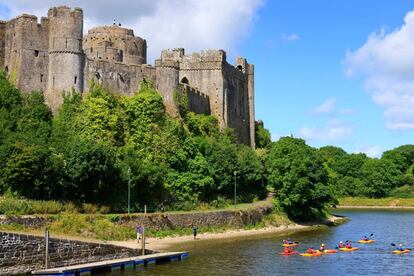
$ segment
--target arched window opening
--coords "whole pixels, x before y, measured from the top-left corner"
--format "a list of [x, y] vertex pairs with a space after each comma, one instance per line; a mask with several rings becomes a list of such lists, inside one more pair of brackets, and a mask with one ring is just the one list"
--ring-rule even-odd
[[241, 72], [243, 69], [242, 65], [238, 65], [237, 67]]

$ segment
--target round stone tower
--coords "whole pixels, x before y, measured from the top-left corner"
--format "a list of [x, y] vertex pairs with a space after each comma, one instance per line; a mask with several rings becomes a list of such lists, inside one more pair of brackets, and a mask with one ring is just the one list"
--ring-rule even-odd
[[73, 89], [81, 93], [83, 90], [83, 74], [84, 56], [82, 48], [83, 24], [83, 11], [79, 7], [72, 10], [68, 7], [62, 6], [52, 8], [48, 10], [49, 26], [49, 63], [48, 86], [46, 97], [47, 102], [54, 112], [58, 109], [63, 102], [63, 92], [70, 93]]
[[112, 26], [104, 26], [92, 28], [84, 38], [84, 50], [88, 59], [97, 61], [101, 60], [105, 61], [122, 63], [128, 65], [140, 65], [146, 63], [146, 55], [147, 47], [145, 39], [135, 36], [133, 30], [114, 25]]

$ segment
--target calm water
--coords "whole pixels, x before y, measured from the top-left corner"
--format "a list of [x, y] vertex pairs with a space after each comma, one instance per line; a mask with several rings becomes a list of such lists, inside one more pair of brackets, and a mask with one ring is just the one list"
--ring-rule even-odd
[[361, 249], [360, 251], [327, 255], [311, 258], [301, 257], [296, 255], [287, 257], [278, 255], [281, 250], [280, 243], [285, 236], [266, 236], [240, 240], [197, 242], [174, 247], [173, 250], [186, 250], [190, 252], [190, 256], [187, 260], [164, 264], [148, 266], [140, 271], [123, 271], [116, 275], [235, 275], [358, 275], [414, 275], [414, 252], [403, 255], [397, 255], [389, 253], [394, 249], [389, 244], [401, 242], [407, 247], [414, 248], [414, 211], [358, 211], [339, 211], [335, 213], [351, 217], [351, 221], [341, 226], [322, 230], [293, 234], [288, 237], [301, 242], [300, 252], [311, 246], [317, 246], [322, 242], [326, 243], [328, 248], [334, 248], [342, 240], [358, 240], [361, 236], [373, 233], [377, 242], [369, 245], [358, 245]]

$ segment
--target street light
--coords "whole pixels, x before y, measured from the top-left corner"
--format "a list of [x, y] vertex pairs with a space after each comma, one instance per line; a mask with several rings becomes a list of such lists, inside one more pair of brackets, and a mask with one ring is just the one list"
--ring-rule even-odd
[[128, 171], [128, 214], [130, 214], [130, 190], [131, 174], [131, 169], [129, 166]]
[[235, 208], [237, 204], [237, 199], [236, 195], [237, 189], [237, 171], [234, 171], [234, 204]]

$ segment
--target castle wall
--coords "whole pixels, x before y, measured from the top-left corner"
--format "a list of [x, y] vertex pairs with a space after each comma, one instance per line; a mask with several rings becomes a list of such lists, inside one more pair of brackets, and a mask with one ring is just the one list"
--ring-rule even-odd
[[5, 53], [6, 35], [6, 21], [1, 21], [0, 19], [0, 68], [4, 68], [5, 64]]
[[180, 66], [179, 78], [181, 82], [186, 80], [188, 85], [200, 91], [209, 97], [211, 114], [217, 117], [221, 128], [227, 127], [226, 116], [226, 110], [224, 107], [224, 87], [223, 64], [226, 58], [225, 52], [223, 51], [208, 50], [200, 53], [194, 53], [190, 55], [183, 56], [182, 62]]
[[63, 93], [70, 93], [74, 90], [79, 92], [83, 92], [83, 82], [84, 56], [82, 47], [83, 25], [83, 11], [77, 7], [73, 10], [67, 7], [58, 7], [50, 9], [48, 13], [49, 23], [49, 71], [48, 88], [45, 94], [46, 101], [53, 111], [56, 111], [63, 102]]
[[86, 61], [84, 74], [85, 80], [85, 91], [89, 90], [88, 89], [88, 82], [92, 80], [95, 82], [100, 84], [114, 93], [126, 95], [131, 95], [135, 92], [139, 90], [139, 84], [143, 78], [142, 67], [139, 65], [133, 65], [129, 66], [122, 63], [116, 62], [116, 63], [103, 60], [95, 60], [87, 59]]
[[247, 144], [250, 144], [249, 118], [248, 97], [248, 91], [247, 76], [242, 69], [238, 69], [228, 64], [226, 64], [223, 71], [224, 79], [224, 95], [225, 99], [223, 104], [226, 108], [226, 123], [228, 128], [233, 128], [240, 142]]
[[162, 51], [160, 59], [156, 60], [154, 67], [146, 64], [147, 46], [145, 39], [135, 36], [133, 30], [114, 25], [93, 28], [83, 38], [83, 14], [82, 9], [63, 6], [49, 9], [47, 18], [42, 18], [40, 24], [35, 16], [23, 15], [8, 21], [0, 21], [0, 66], [6, 69], [10, 80], [20, 89], [25, 92], [36, 90], [43, 90], [46, 102], [55, 113], [63, 102], [63, 93], [75, 91], [82, 93], [88, 90], [88, 82], [93, 81], [118, 94], [131, 95], [139, 90], [140, 82], [144, 79], [152, 81], [162, 97], [168, 113], [172, 116], [178, 116], [178, 111], [174, 98], [174, 92], [187, 93], [190, 111], [217, 116], [220, 128], [233, 128], [240, 142], [254, 146], [254, 67], [243, 58], [237, 58], [235, 67], [226, 62], [226, 53], [222, 50], [211, 50], [185, 55], [182, 48]]
[[48, 65], [48, 50], [47, 46], [48, 36], [48, 22], [44, 17], [38, 25], [37, 17], [29, 15], [22, 15], [6, 23], [5, 25], [4, 68], [8, 73], [9, 77], [22, 91], [29, 92], [35, 90], [43, 91], [47, 87]]

